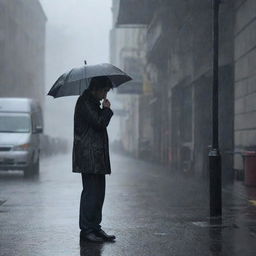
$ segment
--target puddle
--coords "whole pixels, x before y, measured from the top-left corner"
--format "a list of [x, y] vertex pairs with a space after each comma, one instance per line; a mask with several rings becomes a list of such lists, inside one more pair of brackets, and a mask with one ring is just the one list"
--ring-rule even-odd
[[0, 206], [6, 202], [8, 200], [0, 200]]

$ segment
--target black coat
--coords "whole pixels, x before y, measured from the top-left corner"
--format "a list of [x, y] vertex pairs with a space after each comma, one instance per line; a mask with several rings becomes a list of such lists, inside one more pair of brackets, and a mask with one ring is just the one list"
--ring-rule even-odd
[[109, 108], [100, 108], [100, 102], [94, 97], [88, 89], [78, 99], [76, 104], [74, 116], [74, 131], [73, 154], [73, 172], [93, 174], [111, 174], [111, 169], [109, 155], [109, 145], [108, 140], [107, 127], [113, 114], [112, 110]]

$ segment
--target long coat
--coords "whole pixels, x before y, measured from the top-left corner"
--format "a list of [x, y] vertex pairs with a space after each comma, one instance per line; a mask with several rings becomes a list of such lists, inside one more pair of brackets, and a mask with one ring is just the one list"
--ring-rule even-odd
[[109, 144], [108, 140], [107, 127], [113, 114], [112, 110], [106, 107], [102, 109], [100, 107], [100, 103], [88, 89], [78, 99], [76, 104], [74, 118], [74, 130], [73, 153], [72, 157], [73, 159], [73, 172], [92, 174], [110, 174], [111, 170], [109, 154]]

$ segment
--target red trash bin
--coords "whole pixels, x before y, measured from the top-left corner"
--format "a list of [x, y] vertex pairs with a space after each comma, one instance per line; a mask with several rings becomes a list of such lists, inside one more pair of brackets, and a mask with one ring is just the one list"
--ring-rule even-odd
[[254, 151], [248, 151], [244, 153], [243, 152], [244, 162], [244, 184], [248, 186], [256, 186], [256, 152]]

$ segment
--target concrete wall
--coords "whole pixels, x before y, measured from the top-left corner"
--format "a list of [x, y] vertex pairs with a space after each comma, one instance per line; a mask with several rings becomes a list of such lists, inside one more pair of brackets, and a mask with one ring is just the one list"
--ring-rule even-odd
[[[149, 27], [148, 35], [148, 51], [147, 55], [148, 65], [154, 65], [157, 72], [154, 93], [156, 100], [152, 115], [154, 134], [152, 140], [156, 159], [164, 164], [168, 164], [171, 158], [171, 169], [181, 172], [195, 171], [200, 176], [205, 176], [208, 171], [207, 165], [208, 161], [208, 147], [211, 143], [212, 121], [211, 117], [212, 83], [212, 70], [213, 50], [212, 39], [212, 2], [208, 0], [197, 0], [195, 1], [162, 1], [162, 5], [155, 11], [155, 15]], [[225, 153], [233, 150], [233, 57], [234, 53], [233, 26], [234, 22], [233, 1], [229, 0], [220, 6], [220, 107], [220, 135], [220, 146], [223, 156], [223, 173], [230, 173], [232, 168], [232, 156]], [[153, 37], [158, 31], [159, 35], [157, 39]]]
[[[113, 0], [112, 3], [113, 27], [110, 33], [110, 62], [118, 67], [122, 69], [124, 68], [124, 59], [127, 57], [138, 57], [143, 58], [143, 54], [140, 48], [141, 37], [145, 34], [145, 28], [116, 28], [115, 25], [119, 8], [119, 0]], [[117, 122], [120, 122], [120, 139], [125, 150], [131, 154], [137, 157], [139, 149], [139, 113], [140, 115], [139, 106], [139, 95], [118, 94], [116, 98], [117, 98], [122, 102], [123, 108], [127, 113], [127, 115], [121, 116], [117, 119], [116, 117]]]
[[0, 0], [0, 84], [0, 96], [3, 97], [28, 97], [38, 99], [44, 106], [45, 88], [45, 29], [46, 17], [38, 0]]
[[[147, 62], [146, 68], [151, 76], [150, 79], [153, 85], [153, 93], [149, 106], [142, 107], [146, 113], [145, 109], [150, 107], [152, 132], [151, 142], [153, 155], [153, 159], [164, 164], [174, 163], [170, 168], [179, 171], [193, 170], [200, 176], [206, 176], [208, 172], [208, 147], [211, 143], [212, 134], [212, 75], [213, 53], [212, 23], [213, 11], [211, 0], [190, 0], [186, 1], [176, 0], [171, 1], [163, 0], [154, 11], [154, 15], [148, 27], [146, 39], [147, 43]], [[227, 180], [232, 180], [233, 172], [234, 120], [234, 32], [235, 11], [239, 9], [246, 1], [239, 1], [240, 5], [232, 0], [228, 0], [220, 4], [220, 15], [219, 84], [219, 144], [222, 156], [222, 166], [224, 175]], [[239, 72], [246, 71], [248, 67], [243, 67]]]
[[[234, 125], [235, 133], [235, 146], [238, 151], [246, 149], [256, 149], [256, 67], [256, 0], [246, 0], [244, 1], [236, 1], [235, 30], [235, 104], [235, 121]], [[235, 159], [234, 166], [237, 169], [242, 169], [243, 167], [241, 156], [237, 155]]]

